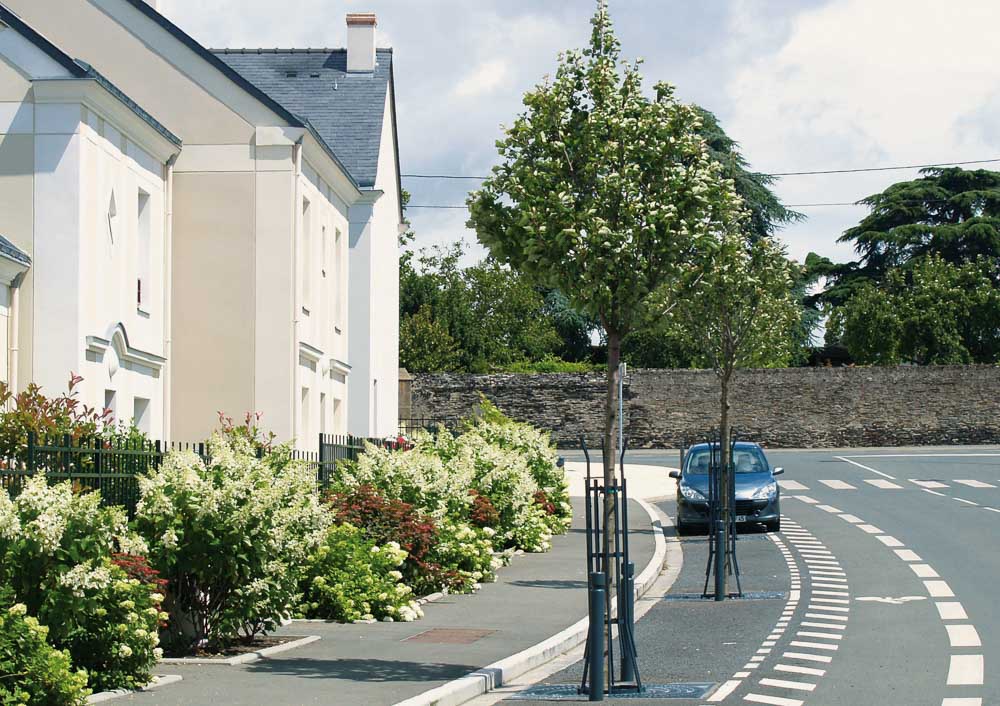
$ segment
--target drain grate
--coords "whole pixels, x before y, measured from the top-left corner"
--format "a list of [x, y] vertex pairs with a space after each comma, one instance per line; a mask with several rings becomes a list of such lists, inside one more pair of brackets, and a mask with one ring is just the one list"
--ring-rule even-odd
[[[776, 600], [785, 599], [788, 595], [783, 591], [745, 591], [742, 596], [731, 594], [726, 598], [729, 600]], [[669, 594], [660, 599], [664, 601], [714, 601], [714, 596], [710, 594], [706, 596], [700, 593], [680, 593], [678, 594]]]
[[[610, 699], [700, 699], [717, 685], [714, 683], [678, 683], [674, 684], [647, 684], [641, 693], [626, 690], [615, 691], [605, 696]], [[509, 696], [507, 700], [583, 701], [587, 696], [579, 693], [577, 684], [541, 684]]]
[[442, 628], [434, 628], [403, 639], [402, 641], [436, 644], [471, 644], [496, 632], [496, 630], [482, 629]]

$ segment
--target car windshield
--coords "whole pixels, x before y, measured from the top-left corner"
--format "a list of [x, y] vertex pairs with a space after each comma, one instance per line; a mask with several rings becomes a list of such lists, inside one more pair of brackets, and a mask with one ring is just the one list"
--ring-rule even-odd
[[[769, 468], [767, 462], [760, 448], [750, 446], [746, 447], [737, 447], [732, 454], [736, 473], [756, 473], [765, 471]], [[707, 474], [711, 460], [709, 447], [691, 450], [688, 454], [686, 461], [686, 474]], [[716, 459], [718, 463], [718, 450]]]

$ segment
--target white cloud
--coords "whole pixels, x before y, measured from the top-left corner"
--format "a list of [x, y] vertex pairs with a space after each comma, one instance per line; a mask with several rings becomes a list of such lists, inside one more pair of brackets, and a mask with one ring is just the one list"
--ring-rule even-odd
[[466, 98], [475, 97], [493, 92], [497, 88], [509, 77], [510, 70], [506, 61], [502, 59], [494, 59], [479, 65], [457, 84], [453, 92], [458, 98]]
[[[984, 131], [962, 129], [962, 120], [975, 115], [994, 93], [1000, 73], [1000, 53], [994, 31], [1000, 20], [1000, 4], [987, 2], [940, 3], [935, 0], [840, 0], [797, 15], [785, 42], [739, 68], [728, 81], [731, 107], [727, 128], [759, 169], [790, 171], [989, 158]], [[896, 181], [916, 176], [908, 171], [832, 177], [801, 177], [784, 179], [778, 191], [787, 202], [852, 201], [875, 192]], [[857, 222], [864, 210], [852, 207], [821, 213], [786, 232], [792, 254], [801, 257]], [[747, 22], [761, 1], [745, 0], [732, 21]], [[827, 252], [841, 256], [850, 255], [845, 246], [826, 245]]]

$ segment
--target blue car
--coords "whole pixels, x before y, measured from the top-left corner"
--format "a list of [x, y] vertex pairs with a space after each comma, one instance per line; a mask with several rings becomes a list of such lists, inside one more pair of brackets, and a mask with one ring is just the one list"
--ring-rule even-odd
[[[763, 524], [768, 531], [780, 531], [780, 489], [774, 477], [784, 472], [782, 468], [772, 468], [760, 446], [749, 442], [736, 442], [733, 452], [733, 460], [735, 472], [736, 520], [738, 524]], [[673, 471], [668, 475], [677, 479], [677, 511], [676, 524], [678, 532], [682, 534], [695, 529], [707, 530], [709, 521], [708, 509], [710, 449], [709, 444], [699, 444], [689, 448], [681, 472]], [[718, 445], [714, 447], [718, 459]]]

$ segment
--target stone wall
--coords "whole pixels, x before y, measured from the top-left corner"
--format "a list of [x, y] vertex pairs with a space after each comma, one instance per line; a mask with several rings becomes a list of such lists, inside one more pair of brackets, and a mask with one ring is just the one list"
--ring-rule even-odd
[[[733, 424], [740, 436], [780, 447], [890, 446], [971, 443], [1000, 443], [1000, 366], [901, 366], [885, 367], [766, 369], [738, 371], [732, 396]], [[452, 417], [469, 415], [482, 392], [508, 415], [551, 431], [561, 447], [577, 446], [580, 433], [598, 443], [602, 426], [605, 380], [602, 374], [474, 375], [452, 374], [417, 374], [413, 382], [413, 416]], [[673, 448], [686, 439], [697, 440], [718, 425], [718, 381], [712, 371], [631, 369], [625, 381], [626, 430], [632, 448]]]

